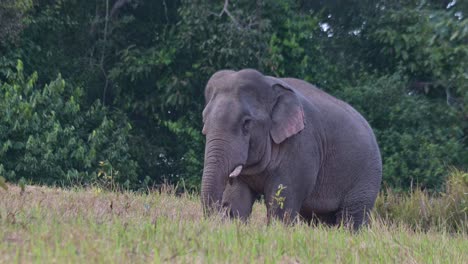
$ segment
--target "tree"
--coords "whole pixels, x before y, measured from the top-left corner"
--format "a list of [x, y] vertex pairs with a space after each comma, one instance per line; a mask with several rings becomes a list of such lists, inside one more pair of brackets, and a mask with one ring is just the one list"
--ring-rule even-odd
[[[428, 188], [439, 188], [448, 166], [466, 166], [467, 103], [468, 91], [466, 86], [467, 36], [466, 1], [407, 1], [393, 0], [363, 1], [349, 0], [315, 1], [291, 0], [284, 1], [264, 0], [215, 1], [211, 0], [188, 1], [146, 0], [67, 1], [39, 0], [32, 2], [28, 0], [16, 1], [7, 0], [0, 3], [0, 11], [14, 16], [1, 18], [0, 31], [8, 28], [15, 40], [0, 43], [0, 80], [5, 82], [18, 58], [24, 61], [26, 72], [38, 72], [35, 88], [56, 82], [59, 72], [67, 82], [67, 90], [83, 86], [79, 109], [101, 109], [103, 113], [97, 120], [112, 120], [117, 132], [102, 132], [102, 138], [115, 139], [121, 133], [127, 155], [110, 163], [122, 171], [126, 162], [135, 162], [128, 179], [136, 187], [141, 181], [148, 184], [175, 183], [181, 180], [196, 188], [201, 176], [204, 140], [200, 133], [204, 86], [211, 75], [219, 69], [255, 68], [270, 75], [302, 78], [347, 101], [364, 113], [375, 129], [383, 154], [385, 180], [390, 185], [408, 188], [412, 180]], [[66, 100], [67, 92], [57, 94], [57, 101]], [[90, 142], [81, 141], [84, 147], [90, 148]], [[128, 121], [132, 129], [122, 129]]]

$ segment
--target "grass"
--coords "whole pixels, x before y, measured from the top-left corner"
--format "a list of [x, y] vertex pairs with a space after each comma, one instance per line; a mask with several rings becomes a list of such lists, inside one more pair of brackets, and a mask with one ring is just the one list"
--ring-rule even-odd
[[251, 221], [247, 225], [234, 221], [223, 221], [215, 217], [206, 220], [202, 215], [198, 196], [188, 194], [178, 195], [170, 188], [145, 194], [102, 191], [98, 188], [68, 190], [44, 187], [26, 186], [23, 192], [19, 186], [9, 185], [7, 190], [0, 189], [0, 263], [58, 262], [75, 263], [158, 263], [164, 262], [177, 263], [367, 263], [468, 263], [468, 234], [464, 230], [453, 232], [448, 229], [438, 228], [421, 230], [393, 218], [376, 216], [372, 222], [372, 226], [354, 234], [342, 228], [313, 227], [300, 223], [293, 226], [286, 226], [278, 222], [266, 227], [265, 207], [256, 203]]
[[445, 183], [445, 191], [440, 193], [434, 194], [418, 189], [402, 194], [395, 193], [390, 189], [381, 192], [376, 202], [375, 209], [376, 215], [386, 223], [404, 223], [413, 229], [421, 231], [434, 230], [445, 232], [460, 232], [468, 234], [468, 172], [457, 170], [453, 170], [448, 177]]

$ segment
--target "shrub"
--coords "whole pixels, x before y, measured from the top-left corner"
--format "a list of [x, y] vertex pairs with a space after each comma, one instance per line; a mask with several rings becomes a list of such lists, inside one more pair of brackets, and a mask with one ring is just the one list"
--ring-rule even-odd
[[421, 95], [413, 94], [406, 89], [406, 80], [398, 74], [377, 78], [367, 77], [368, 81], [355, 87], [347, 87], [338, 95], [358, 109], [370, 123], [376, 135], [380, 148], [384, 166], [383, 171], [384, 184], [397, 190], [402, 189], [408, 190], [411, 185], [417, 185], [423, 188], [434, 189], [440, 189], [443, 185], [448, 166], [452, 165], [461, 167], [465, 164], [463, 159], [468, 156], [467, 149], [463, 147], [463, 138], [462, 121], [456, 111], [442, 100], [430, 99]]
[[0, 79], [0, 143], [0, 175], [5, 176], [7, 180], [15, 182], [22, 178], [36, 183], [53, 184], [88, 183], [98, 180], [98, 163], [102, 161], [112, 165], [114, 172], [111, 179], [117, 183], [137, 184], [136, 164], [128, 153], [129, 146], [128, 139], [131, 127], [124, 115], [118, 112], [114, 113], [97, 101], [88, 108], [83, 107], [82, 97], [83, 89], [69, 86], [60, 76], [40, 89], [36, 84], [38, 76], [36, 72], [28, 77], [24, 77], [22, 62], [19, 61], [15, 70], [6, 71], [6, 77]]
[[453, 170], [447, 178], [444, 191], [439, 193], [431, 194], [427, 191], [415, 189], [409, 193], [399, 194], [388, 189], [384, 192], [380, 194], [376, 202], [376, 213], [387, 222], [394, 223], [404, 223], [409, 225], [415, 229], [427, 230], [436, 228], [451, 232], [468, 232], [468, 172]]

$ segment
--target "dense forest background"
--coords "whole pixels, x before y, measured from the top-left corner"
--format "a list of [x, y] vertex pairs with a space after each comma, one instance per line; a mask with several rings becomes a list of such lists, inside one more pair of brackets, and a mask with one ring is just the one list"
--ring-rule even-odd
[[468, 1], [450, 0], [354, 0], [313, 1], [295, 0], [198, 0], [0, 0], [0, 175], [12, 182], [25, 181], [46, 184], [117, 184], [133, 190], [166, 182], [196, 189], [201, 179], [204, 139], [200, 133], [204, 85], [214, 72], [221, 69], [255, 68], [268, 75], [301, 78], [350, 103], [368, 119], [377, 136], [384, 163], [384, 185], [403, 191], [415, 186], [432, 190], [440, 189], [451, 166], [466, 169], [468, 162], [467, 134], [468, 130]]

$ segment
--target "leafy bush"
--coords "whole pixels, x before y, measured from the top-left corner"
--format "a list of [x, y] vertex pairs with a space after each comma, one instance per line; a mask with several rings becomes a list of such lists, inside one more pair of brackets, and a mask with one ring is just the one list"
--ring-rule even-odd
[[[99, 160], [114, 157], [101, 168], [108, 177], [118, 171], [120, 178], [126, 168], [121, 161], [135, 161], [127, 169], [136, 175], [126, 183], [159, 184], [165, 182], [174, 184], [183, 179], [189, 188], [199, 186], [203, 161], [203, 139], [200, 135], [203, 103], [203, 88], [211, 74], [220, 69], [256, 68], [270, 75], [302, 78], [342, 97], [365, 114], [376, 132], [384, 161], [384, 184], [407, 190], [412, 183], [427, 188], [441, 188], [448, 165], [465, 166], [468, 162], [466, 135], [468, 131], [467, 46], [467, 1], [373, 1], [355, 1], [350, 5], [343, 0], [333, 1], [263, 0], [213, 1], [209, 0], [191, 1], [142, 0], [134, 1], [94, 1], [5, 0], [0, 5], [0, 75], [6, 76], [18, 57], [29, 68], [39, 72], [35, 86], [58, 82], [55, 78], [60, 71], [68, 82], [60, 100], [68, 98], [78, 89], [80, 94], [71, 105], [81, 109], [54, 115], [37, 116], [42, 120], [36, 122], [51, 131], [55, 121], [60, 123], [58, 136], [83, 140], [84, 155], [94, 155], [90, 148], [96, 148], [97, 156], [79, 166], [77, 162], [60, 162], [53, 159], [48, 162], [61, 166], [51, 166], [48, 171], [67, 171], [71, 168], [88, 173], [95, 172]], [[34, 146], [49, 143], [33, 136], [30, 142]], [[93, 142], [87, 138], [95, 128], [101, 132]], [[86, 122], [67, 118], [77, 116], [83, 117], [87, 113]], [[10, 162], [7, 171], [15, 171], [17, 164]], [[2, 146], [9, 138], [3, 134], [0, 138]], [[19, 135], [22, 139], [27, 142], [29, 135]], [[81, 144], [73, 144], [79, 153]], [[30, 128], [21, 122], [23, 131]], [[71, 125], [74, 131], [63, 132]], [[111, 112], [108, 107], [121, 111]], [[82, 161], [88, 158], [75, 158]]]
[[18, 181], [21, 177], [34, 182], [50, 184], [88, 183], [97, 180], [98, 161], [109, 162], [118, 173], [113, 174], [113, 180], [118, 183], [137, 184], [136, 163], [128, 153], [129, 148], [128, 139], [131, 127], [123, 114], [113, 113], [97, 101], [89, 109], [84, 109], [82, 100], [83, 92], [82, 88], [71, 87], [59, 76], [53, 81], [41, 88], [36, 86], [38, 75], [34, 73], [28, 77], [24, 77], [22, 61], [19, 61], [15, 70], [7, 71], [5, 82], [0, 78], [0, 147], [0, 174], [10, 181]]
[[[407, 76], [411, 76], [413, 81], [425, 82], [424, 93], [443, 93], [447, 91], [451, 97], [455, 96], [467, 99], [463, 95], [468, 87], [466, 83], [466, 69], [468, 65], [468, 45], [466, 41], [468, 34], [468, 19], [462, 19], [454, 10], [434, 10], [423, 8], [407, 8], [391, 9], [387, 10], [372, 23], [365, 33], [368, 38], [368, 42], [366, 47], [372, 56], [368, 56], [373, 66], [379, 67], [384, 71], [394, 72], [398, 69], [402, 70]], [[375, 49], [376, 45], [380, 49]], [[438, 89], [443, 91], [433, 91]]]
[[462, 122], [454, 109], [446, 104], [444, 100], [436, 100], [412, 93], [407, 90], [405, 85], [406, 81], [399, 73], [394, 75], [377, 78], [368, 76], [363, 84], [356, 87], [347, 87], [338, 95], [358, 109], [370, 123], [377, 137], [384, 165], [383, 174], [384, 183], [397, 189], [409, 189], [411, 185], [432, 189], [441, 188], [444, 182], [448, 165], [464, 166], [468, 152], [460, 143], [463, 137]]

